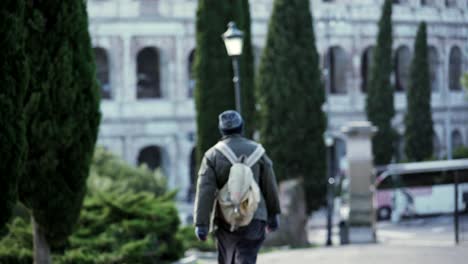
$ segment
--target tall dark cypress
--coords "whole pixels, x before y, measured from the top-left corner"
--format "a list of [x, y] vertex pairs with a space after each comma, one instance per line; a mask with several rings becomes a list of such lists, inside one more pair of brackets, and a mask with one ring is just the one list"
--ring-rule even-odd
[[256, 81], [257, 91], [257, 99], [260, 106], [261, 126], [260, 132], [262, 141], [274, 163], [277, 176], [280, 180], [303, 177], [308, 212], [318, 208], [323, 203], [325, 194], [325, 174], [326, 163], [323, 136], [325, 129], [325, 117], [321, 107], [324, 102], [324, 88], [321, 81], [321, 74], [319, 66], [319, 56], [317, 52], [310, 8], [308, 0], [275, 0], [272, 15], [270, 19], [266, 44], [262, 56]]
[[396, 136], [394, 129], [392, 128], [391, 121], [395, 113], [394, 104], [394, 92], [390, 82], [390, 78], [392, 70], [392, 2], [391, 0], [385, 0], [382, 11], [381, 17], [378, 25], [379, 29], [377, 40], [377, 44], [375, 48], [371, 71], [370, 81], [366, 101], [366, 111], [368, 119], [373, 125], [377, 126], [378, 130], [372, 141], [373, 144], [374, 164], [388, 164], [392, 159], [394, 151], [394, 144]]
[[433, 123], [431, 109], [431, 90], [427, 40], [426, 23], [422, 22], [419, 26], [414, 46], [414, 51], [415, 55], [413, 58], [410, 69], [410, 84], [407, 93], [407, 109], [405, 119], [405, 152], [409, 161], [421, 161], [431, 158], [433, 153]]
[[0, 82], [1, 86], [0, 91], [0, 164], [0, 231], [11, 216], [11, 211], [16, 201], [17, 195], [17, 184], [23, 168], [26, 148], [26, 144], [24, 106], [24, 100], [26, 92], [28, 80], [28, 67], [24, 52], [24, 42], [25, 30], [23, 21], [24, 7], [24, 0], [5, 0], [0, 2], [0, 47], [2, 51], [0, 54]]
[[243, 49], [242, 56], [240, 60], [240, 75], [242, 106], [242, 114], [245, 124], [245, 129], [244, 133], [247, 138], [252, 138], [254, 131], [258, 129], [256, 119], [254, 81], [254, 60], [251, 36], [251, 21], [249, 0], [233, 0], [238, 4], [234, 6], [235, 12], [234, 18], [240, 28], [244, 32], [243, 45]]
[[[78, 219], [86, 187], [86, 181], [96, 140], [100, 120], [99, 105], [99, 90], [95, 76], [95, 67], [90, 37], [88, 31], [88, 21], [85, 0], [50, 0], [48, 1], [31, 1], [28, 10], [28, 23], [27, 53], [31, 63], [30, 97], [31, 101], [27, 119], [27, 135], [29, 142], [29, 147], [25, 171], [20, 184], [20, 198], [31, 211], [35, 226], [35, 236], [53, 246], [62, 245], [73, 229], [75, 223]], [[37, 245], [41, 248], [45, 245]]]
[[209, 148], [215, 144], [220, 137], [218, 130], [218, 116], [222, 111], [235, 108], [234, 100], [234, 90], [232, 80], [232, 64], [227, 52], [221, 36], [227, 29], [227, 25], [231, 18], [232, 14], [232, 4], [230, 1], [208, 0], [199, 0], [198, 5], [196, 23], [196, 51], [194, 65], [194, 72], [196, 81], [195, 96], [197, 135], [197, 165], [203, 156], [203, 155]]

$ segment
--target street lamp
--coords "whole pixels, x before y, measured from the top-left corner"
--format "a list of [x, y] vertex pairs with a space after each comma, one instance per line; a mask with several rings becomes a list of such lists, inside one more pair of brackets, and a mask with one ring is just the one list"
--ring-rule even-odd
[[[327, 214], [327, 234], [326, 245], [331, 247], [332, 243], [332, 236], [333, 214], [333, 191], [335, 179], [332, 175], [332, 163], [333, 159], [332, 154], [332, 148], [334, 144], [334, 139], [329, 125], [330, 121], [330, 116], [329, 87], [329, 71], [326, 67], [323, 70], [323, 75], [325, 86], [325, 102], [322, 107], [322, 111], [326, 113], [326, 130], [323, 136], [326, 149], [327, 176]], [[329, 62], [328, 67], [332, 66]]]
[[239, 30], [236, 25], [234, 21], [229, 22], [227, 31], [224, 33], [222, 35], [227, 51], [228, 55], [232, 58], [232, 61], [234, 73], [233, 81], [235, 86], [235, 93], [236, 109], [241, 115], [241, 108], [240, 87], [239, 64], [239, 58], [242, 54], [243, 40], [243, 32]]

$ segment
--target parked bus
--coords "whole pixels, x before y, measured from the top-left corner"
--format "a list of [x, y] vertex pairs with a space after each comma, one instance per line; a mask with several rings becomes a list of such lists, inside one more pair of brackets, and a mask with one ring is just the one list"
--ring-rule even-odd
[[397, 220], [403, 217], [407, 217], [449, 213], [453, 213], [456, 205], [455, 200], [455, 186], [458, 186], [458, 212], [468, 210], [468, 159], [462, 159], [458, 160], [440, 161], [394, 164], [376, 168], [376, 190], [375, 201], [377, 218], [380, 220], [386, 220], [390, 219]]

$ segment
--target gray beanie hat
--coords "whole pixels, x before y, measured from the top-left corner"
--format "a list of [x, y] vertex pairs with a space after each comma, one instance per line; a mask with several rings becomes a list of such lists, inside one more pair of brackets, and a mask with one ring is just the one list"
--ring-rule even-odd
[[229, 110], [222, 112], [219, 116], [219, 129], [224, 131], [229, 130], [231, 130], [239, 128], [243, 125], [243, 120], [240, 114], [237, 112], [233, 110]]

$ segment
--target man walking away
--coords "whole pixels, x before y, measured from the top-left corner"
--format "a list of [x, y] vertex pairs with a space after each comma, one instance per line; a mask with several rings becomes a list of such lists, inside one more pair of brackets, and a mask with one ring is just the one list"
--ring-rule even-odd
[[206, 152], [203, 158], [198, 175], [195, 204], [194, 221], [196, 228], [196, 234], [199, 240], [205, 241], [210, 230], [213, 229], [217, 241], [218, 257], [218, 264], [250, 264], [256, 263], [257, 255], [267, 232], [274, 232], [279, 226], [279, 218], [280, 210], [276, 179], [272, 166], [272, 162], [264, 152], [262, 145], [242, 137], [243, 127], [243, 121], [241, 115], [235, 111], [229, 110], [219, 114], [219, 129], [222, 136], [221, 140]]

